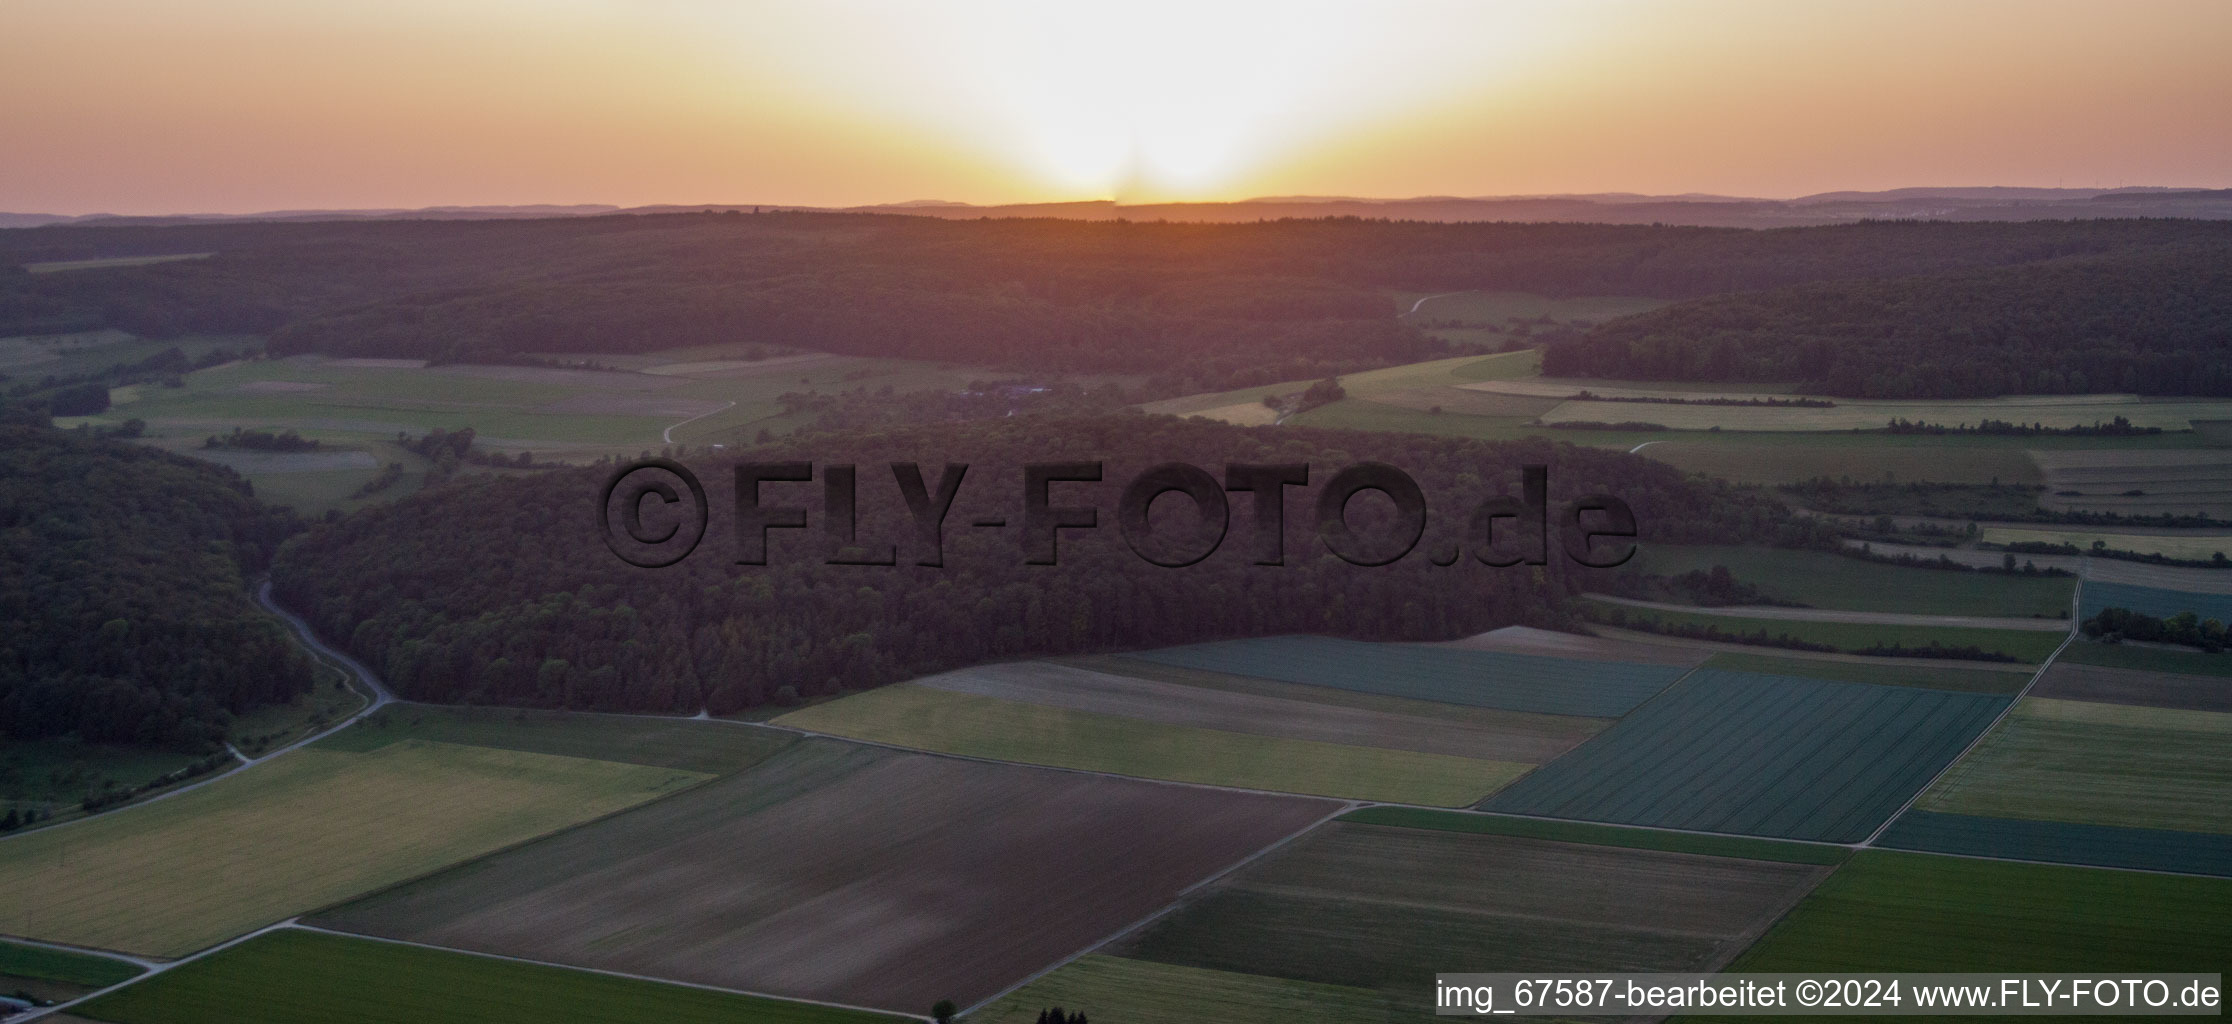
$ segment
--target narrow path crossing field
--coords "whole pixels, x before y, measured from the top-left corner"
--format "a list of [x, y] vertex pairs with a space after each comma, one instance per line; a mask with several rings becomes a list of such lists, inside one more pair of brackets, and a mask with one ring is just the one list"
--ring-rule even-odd
[[1827, 681], [1703, 668], [1586, 743], [1485, 802], [1486, 810], [1638, 825], [1841, 842], [1864, 840], [1969, 744], [2008, 703], [1995, 695]]
[[696, 783], [704, 775], [673, 769], [409, 740], [364, 753], [308, 748], [244, 769], [177, 797], [0, 841], [0, 933], [166, 958], [183, 955], [262, 925], [466, 859]]

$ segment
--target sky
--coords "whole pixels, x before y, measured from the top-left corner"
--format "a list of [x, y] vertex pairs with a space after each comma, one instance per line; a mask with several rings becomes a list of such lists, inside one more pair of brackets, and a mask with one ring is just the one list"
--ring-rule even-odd
[[1790, 197], [1834, 190], [1956, 185], [2232, 187], [2232, 4], [2221, 0], [1655, 0], [1426, 0], [1230, 2], [1223, 0], [813, 0], [0, 0], [0, 211], [139, 214], [531, 203], [848, 205], [930, 199], [971, 202], [1222, 200], [1275, 195], [1419, 196], [1619, 192]]

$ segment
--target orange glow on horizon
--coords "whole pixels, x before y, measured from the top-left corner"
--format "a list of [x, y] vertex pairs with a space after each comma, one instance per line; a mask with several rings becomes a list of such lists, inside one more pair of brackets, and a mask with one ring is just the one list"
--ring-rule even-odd
[[354, 5], [266, 0], [15, 0], [0, 38], [1, 211], [141, 213], [528, 203], [853, 205], [930, 198], [972, 202], [1225, 200], [1265, 195], [1475, 195], [1613, 191], [1777, 196], [1913, 185], [2232, 186], [2232, 79], [2218, 51], [2232, 35], [2232, 6], [2209, 0], [1776, 3], [1771, 0], [1535, 0], [979, 2], [638, 0], [402, 0]]

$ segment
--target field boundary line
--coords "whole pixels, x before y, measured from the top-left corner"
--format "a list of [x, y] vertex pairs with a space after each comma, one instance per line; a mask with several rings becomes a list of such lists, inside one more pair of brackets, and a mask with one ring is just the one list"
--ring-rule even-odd
[[805, 1004], [927, 1022], [932, 1020], [927, 1015], [803, 997], [788, 996], [753, 990], [529, 958], [512, 955], [449, 947], [419, 941], [342, 931], [290, 920], [266, 930], [283, 928], [344, 938], [402, 946], [452, 954], [552, 968], [562, 970], [784, 1002]]
[[285, 610], [271, 596], [271, 584], [268, 578], [259, 581], [251, 593], [258, 604], [281, 619], [296, 642], [314, 659], [326, 661], [347, 675], [355, 675], [370, 694], [365, 705], [332, 726], [250, 759], [226, 742], [225, 746], [239, 762], [234, 767], [105, 812], [96, 812], [43, 827], [0, 835], [0, 842], [44, 833], [134, 810], [214, 784], [246, 769], [319, 741], [350, 727], [379, 708], [397, 701], [368, 668], [320, 642], [307, 622]]
[[2080, 571], [2071, 594], [2071, 615], [2069, 627], [2060, 644], [2041, 663], [2023, 687], [2011, 696], [2001, 711], [1952, 758], [1922, 786], [1918, 788], [1860, 844], [1859, 848], [1873, 848], [1886, 832], [1947, 774], [1970, 754], [2009, 717], [2020, 703], [2038, 684], [2078, 635], [2084, 573]]
[[180, 966], [193, 962], [267, 933], [292, 926], [292, 918], [263, 926], [176, 959], [154, 963], [141, 973], [131, 978], [46, 1007], [36, 1008], [20, 1019], [26, 1021], [64, 1012], [72, 1006], [98, 998], [158, 976]]
[[1128, 924], [1088, 946], [1058, 960], [1005, 988], [961, 1010], [957, 1017], [965, 1018], [1027, 985], [1171, 913], [1198, 891], [1219, 881], [1361, 806], [1361, 802], [1349, 801], [1343, 806], [1180, 890], [1168, 903], [1143, 917]]

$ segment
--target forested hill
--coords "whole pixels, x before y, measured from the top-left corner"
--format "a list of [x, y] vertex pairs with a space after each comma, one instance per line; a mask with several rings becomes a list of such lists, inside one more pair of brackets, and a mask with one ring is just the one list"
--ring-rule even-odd
[[[1632, 504], [1646, 541], [1723, 542], [1801, 533], [1776, 502], [1694, 480], [1649, 459], [1541, 441], [1498, 443], [1291, 428], [1252, 429], [1138, 414], [1060, 421], [1021, 417], [774, 443], [740, 458], [813, 460], [823, 468], [813, 484], [770, 484], [765, 501], [815, 509], [812, 530], [775, 530], [766, 567], [737, 565], [729, 463], [697, 462], [713, 510], [712, 531], [693, 555], [668, 569], [637, 569], [619, 561], [597, 534], [595, 506], [609, 466], [458, 484], [318, 526], [285, 549], [273, 570], [281, 599], [382, 674], [400, 694], [421, 700], [691, 713], [702, 706], [723, 714], [781, 697], [873, 685], [998, 658], [1175, 644], [1223, 637], [1308, 632], [1385, 639], [1444, 639], [1513, 623], [1558, 624], [1582, 573], [1555, 551], [1546, 569], [1430, 564], [1485, 495], [1519, 492], [1518, 466], [1548, 463], [1552, 501], [1600, 490]], [[1117, 530], [1116, 497], [1138, 468], [1173, 460], [1192, 462], [1222, 479], [1226, 462], [1307, 462], [1313, 487], [1288, 489], [1287, 566], [1256, 566], [1250, 497], [1232, 494], [1232, 530], [1214, 556], [1184, 569], [1161, 568], [1132, 553]], [[1327, 557], [1312, 527], [1315, 494], [1338, 469], [1362, 460], [1382, 460], [1415, 476], [1428, 498], [1432, 525], [1413, 555], [1387, 567], [1361, 568]], [[1105, 460], [1104, 483], [1056, 485], [1053, 504], [1095, 504], [1100, 528], [1064, 533], [1058, 566], [1027, 566], [1014, 538], [1022, 523], [1020, 469], [1027, 462]], [[897, 566], [830, 566], [821, 561], [820, 483], [835, 461], [859, 465], [860, 538], [900, 540]], [[947, 460], [971, 464], [945, 526], [944, 568], [920, 568], [888, 462], [919, 462], [933, 492]], [[971, 527], [981, 517], [1005, 518], [1004, 531]], [[1352, 506], [1361, 523], [1376, 498]]]
[[[1929, 275], [2185, 245], [2232, 253], [2232, 223], [2170, 220], [2007, 223], [1874, 223], [1761, 231], [1639, 225], [1396, 222], [1338, 219], [1219, 224], [940, 219], [879, 215], [718, 213], [467, 222], [361, 222], [63, 226], [0, 231], [0, 336], [112, 326], [156, 338], [186, 332], [271, 333], [276, 351], [486, 361], [524, 352], [625, 352], [747, 339], [842, 353], [915, 357], [1037, 371], [1150, 373], [1173, 392], [1311, 377], [1437, 355], [1440, 344], [1396, 321], [1387, 291], [1521, 290], [1556, 295], [1630, 295], [1680, 299], [1825, 281]], [[17, 265], [39, 261], [208, 252], [207, 259], [30, 275]]]
[[260, 505], [231, 470], [153, 449], [20, 422], [0, 424], [0, 737], [21, 739], [76, 734], [87, 741], [158, 745], [197, 751], [219, 743], [233, 715], [307, 691], [312, 668], [271, 618], [253, 605], [246, 582], [292, 527], [291, 517]]
[[1691, 301], [1612, 322], [1545, 351], [1547, 375], [1695, 381], [1801, 382], [1807, 392], [1854, 397], [1972, 397], [2025, 393], [2133, 392], [2156, 395], [2232, 395], [2232, 254], [2221, 246], [2186, 245], [1923, 277], [1820, 283]]

